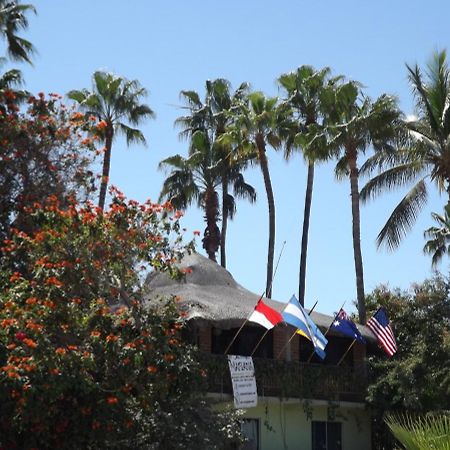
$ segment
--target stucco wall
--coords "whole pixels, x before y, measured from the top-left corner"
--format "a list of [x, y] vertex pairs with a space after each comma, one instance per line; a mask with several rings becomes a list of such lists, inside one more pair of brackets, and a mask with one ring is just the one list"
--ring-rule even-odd
[[[370, 413], [364, 409], [363, 405], [342, 404], [337, 407], [331, 407], [327, 404], [313, 402], [305, 405], [300, 401], [281, 402], [276, 399], [264, 400], [260, 399], [257, 407], [246, 410], [244, 418], [254, 418], [259, 420], [260, 450], [308, 450], [312, 448], [312, 431], [311, 420], [320, 421], [334, 420], [342, 423], [342, 450], [371, 450], [370, 439], [371, 434], [370, 427]], [[307, 417], [306, 408], [312, 415], [312, 419]]]

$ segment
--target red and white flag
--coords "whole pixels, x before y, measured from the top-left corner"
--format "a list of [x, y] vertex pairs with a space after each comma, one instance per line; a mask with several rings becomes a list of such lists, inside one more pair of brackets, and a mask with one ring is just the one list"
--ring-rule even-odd
[[377, 338], [379, 342], [385, 351], [390, 357], [394, 355], [397, 350], [397, 346], [395, 338], [387, 315], [384, 309], [380, 308], [375, 314], [367, 323], [367, 325], [371, 330]]
[[255, 309], [248, 319], [248, 321], [254, 322], [259, 324], [269, 330], [273, 328], [277, 324], [283, 321], [281, 314], [274, 309], [268, 306], [260, 299], [255, 307]]

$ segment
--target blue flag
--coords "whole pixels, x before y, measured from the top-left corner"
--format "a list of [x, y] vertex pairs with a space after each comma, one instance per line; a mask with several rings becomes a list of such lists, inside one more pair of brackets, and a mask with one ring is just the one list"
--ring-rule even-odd
[[313, 344], [315, 352], [322, 359], [326, 358], [325, 349], [328, 341], [300, 304], [296, 297], [292, 296], [282, 314], [284, 321], [289, 324], [297, 328], [301, 334], [310, 339]]
[[359, 331], [356, 325], [342, 308], [341, 309], [336, 316], [331, 326], [332, 330], [338, 331], [345, 335], [362, 343], [365, 343], [365, 340]]
[[299, 302], [295, 296], [292, 296], [282, 313], [283, 320], [287, 323], [297, 328], [298, 332], [305, 337], [311, 341], [311, 336], [305, 316], [305, 314]]

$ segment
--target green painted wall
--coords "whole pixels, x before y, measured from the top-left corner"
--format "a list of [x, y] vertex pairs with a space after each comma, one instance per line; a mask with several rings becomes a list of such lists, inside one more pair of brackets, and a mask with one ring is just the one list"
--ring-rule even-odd
[[311, 420], [327, 421], [329, 416], [334, 414], [334, 421], [342, 422], [342, 450], [370, 450], [371, 446], [370, 441], [371, 434], [370, 425], [370, 413], [361, 407], [340, 406], [336, 408], [331, 408], [327, 405], [311, 403], [308, 408], [313, 418], [308, 420], [302, 401], [281, 402], [275, 399], [265, 400], [259, 398], [257, 407], [246, 410], [243, 418], [252, 418], [259, 419], [260, 427], [260, 450], [308, 450], [312, 448], [312, 441]]

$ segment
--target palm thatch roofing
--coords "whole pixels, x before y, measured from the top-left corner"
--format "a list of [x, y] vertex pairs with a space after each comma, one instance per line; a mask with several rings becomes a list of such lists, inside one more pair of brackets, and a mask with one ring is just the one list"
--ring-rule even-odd
[[[179, 298], [179, 306], [187, 315], [187, 320], [205, 323], [222, 329], [238, 328], [253, 310], [260, 297], [261, 296], [246, 289], [236, 282], [230, 273], [218, 264], [197, 253], [184, 256], [177, 266], [187, 272], [181, 281], [171, 279], [167, 273], [155, 271], [149, 275], [146, 281], [146, 290], [145, 301], [151, 304], [157, 304], [163, 298], [175, 296]], [[314, 310], [311, 314], [312, 320], [323, 330], [327, 330], [334, 317], [319, 313]], [[288, 300], [281, 302], [263, 297], [263, 301], [269, 306], [281, 313]], [[367, 327], [358, 325], [358, 329], [364, 337], [371, 341], [376, 339]]]

